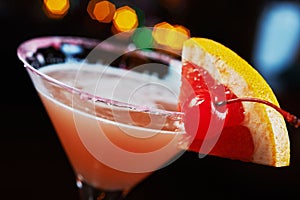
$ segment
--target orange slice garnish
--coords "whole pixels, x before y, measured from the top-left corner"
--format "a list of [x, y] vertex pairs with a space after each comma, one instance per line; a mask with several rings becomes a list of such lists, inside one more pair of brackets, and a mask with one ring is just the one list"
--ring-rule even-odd
[[[186, 124], [191, 125], [199, 126], [197, 134], [189, 150], [201, 150], [200, 147], [207, 136], [199, 136], [199, 130], [203, 129], [203, 124], [192, 122], [191, 118], [194, 106], [189, 102], [184, 101], [191, 101], [187, 91], [187, 84], [190, 84], [193, 89], [196, 96], [203, 95], [202, 87], [196, 85], [202, 82], [195, 77], [198, 72], [198, 77], [201, 77], [201, 72], [205, 71], [214, 82], [218, 85], [224, 86], [227, 92], [236, 97], [251, 97], [261, 99], [269, 102], [277, 106], [279, 106], [276, 96], [266, 81], [251, 65], [230, 49], [215, 41], [204, 38], [191, 38], [184, 43], [182, 55], [183, 66], [183, 70], [182, 74], [183, 78], [189, 80], [182, 83], [180, 98], [180, 104], [190, 105], [182, 108], [186, 115]], [[288, 166], [290, 161], [290, 143], [285, 121], [281, 114], [274, 109], [264, 104], [252, 102], [241, 102], [239, 110], [235, 113], [243, 112], [243, 117], [235, 116], [242, 119], [230, 124], [225, 121], [224, 126], [216, 143], [212, 149], [208, 154], [217, 156], [273, 166]], [[232, 114], [238, 107], [233, 107], [228, 109], [231, 113], [231, 117], [234, 121], [235, 114]]]

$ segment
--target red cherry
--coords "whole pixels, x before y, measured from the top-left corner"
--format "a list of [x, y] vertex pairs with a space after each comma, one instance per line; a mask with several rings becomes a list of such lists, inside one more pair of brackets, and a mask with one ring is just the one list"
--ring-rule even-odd
[[180, 109], [185, 113], [184, 123], [186, 131], [197, 141], [202, 141], [209, 138], [218, 137], [221, 133], [224, 126], [230, 126], [239, 125], [244, 119], [244, 110], [241, 103], [233, 104], [225, 106], [216, 106], [214, 102], [228, 100], [226, 99], [236, 97], [229, 89], [220, 84], [215, 81], [206, 70], [191, 63], [187, 63], [183, 65], [182, 72], [182, 85], [179, 99], [181, 107]]
[[223, 128], [225, 120], [226, 115], [226, 111], [225, 107], [220, 107], [217, 109], [211, 100], [211, 96], [209, 91], [205, 89], [197, 90], [196, 95], [192, 95], [186, 99], [185, 104], [183, 104], [182, 108], [185, 114], [184, 121], [186, 131], [196, 140], [201, 140], [208, 139], [219, 136]]
[[[227, 113], [225, 121], [225, 126], [235, 126], [241, 124], [244, 120], [245, 116], [244, 114], [245, 112], [243, 106], [241, 102], [238, 102], [234, 104], [228, 104], [226, 110], [227, 108]], [[223, 100], [235, 99], [238, 97], [226, 87], [222, 85], [217, 89], [213, 90], [214, 102], [215, 105], [218, 102], [225, 101]], [[217, 110], [221, 108], [217, 106]]]

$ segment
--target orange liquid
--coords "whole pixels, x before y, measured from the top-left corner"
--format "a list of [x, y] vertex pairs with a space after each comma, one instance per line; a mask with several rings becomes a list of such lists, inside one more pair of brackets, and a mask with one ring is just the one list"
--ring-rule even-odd
[[[67, 92], [60, 88], [45, 82], [45, 87], [37, 88], [43, 103], [51, 119], [59, 137], [77, 176], [83, 181], [98, 188], [109, 190], [128, 190], [134, 186], [149, 175], [154, 171], [175, 160], [182, 151], [179, 145], [182, 139], [182, 128], [178, 124], [180, 121], [175, 122], [168, 117], [143, 113], [121, 109], [113, 109], [107, 105], [86, 100]], [[61, 78], [63, 82], [72, 82], [74, 76], [74, 71], [70, 70], [59, 71], [57, 67], [55, 70], [50, 70], [46, 72], [57, 79]], [[160, 95], [152, 95], [150, 93], [154, 105], [158, 103], [166, 108], [172, 109], [176, 108], [176, 104], [168, 102], [163, 102]], [[95, 73], [86, 72], [82, 83], [78, 80], [80, 87], [85, 87], [85, 80], [91, 81]], [[145, 98], [144, 94], [135, 97], [136, 99]], [[134, 85], [139, 81], [134, 75]], [[101, 81], [106, 82], [105, 77], [101, 77]], [[120, 90], [121, 91], [129, 90], [128, 87]], [[107, 80], [114, 78], [110, 75]], [[100, 90], [104, 93], [105, 88]], [[148, 94], [146, 99], [150, 100]], [[124, 92], [123, 97], [128, 93]], [[160, 93], [165, 91], [157, 91]]]

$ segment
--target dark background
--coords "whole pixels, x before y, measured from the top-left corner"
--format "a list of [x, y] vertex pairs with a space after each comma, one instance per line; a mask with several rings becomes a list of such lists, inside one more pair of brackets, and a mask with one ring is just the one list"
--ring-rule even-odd
[[[110, 24], [101, 24], [91, 19], [86, 11], [87, 0], [77, 0], [71, 1], [71, 10], [63, 19], [52, 19], [47, 17], [43, 11], [41, 0], [1, 0], [0, 5], [1, 39], [1, 95], [2, 130], [0, 134], [0, 169], [1, 173], [0, 194], [0, 199], [72, 199], [77, 200], [78, 196], [72, 169], [37, 95], [27, 73], [18, 59], [16, 53], [17, 48], [20, 43], [33, 37], [49, 35], [69, 35], [89, 37], [103, 39], [111, 35]], [[283, 168], [275, 168], [207, 156], [200, 160], [196, 154], [186, 153], [175, 163], [155, 173], [148, 179], [143, 182], [129, 195], [128, 199], [198, 199], [208, 195], [213, 198], [221, 198], [242, 199], [262, 197], [274, 198], [281, 197], [287, 198], [298, 195], [300, 183], [300, 133], [298, 129], [288, 126], [291, 143], [291, 166]], [[178, 0], [180, 6], [171, 7], [170, 0], [151, 0], [137, 1], [112, 1], [118, 6], [126, 5], [139, 7], [145, 13], [145, 26], [151, 26], [164, 20], [172, 24], [181, 24], [188, 28], [194, 37], [207, 37], [220, 42], [232, 49], [251, 64], [252, 62], [253, 46], [259, 15], [268, 1], [254, 0], [241, 1], [237, 0], [198, 0]], [[296, 115], [300, 115], [300, 107], [299, 60], [295, 60], [293, 72], [285, 72], [284, 88], [276, 93], [281, 106]]]

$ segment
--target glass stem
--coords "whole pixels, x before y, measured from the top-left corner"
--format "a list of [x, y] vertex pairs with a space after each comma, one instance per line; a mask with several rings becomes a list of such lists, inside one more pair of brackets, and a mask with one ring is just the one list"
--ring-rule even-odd
[[125, 198], [125, 196], [124, 191], [120, 190], [114, 191], [107, 191], [96, 188], [91, 186], [80, 180], [77, 180], [77, 186], [79, 190], [79, 192], [80, 200], [124, 200]]

